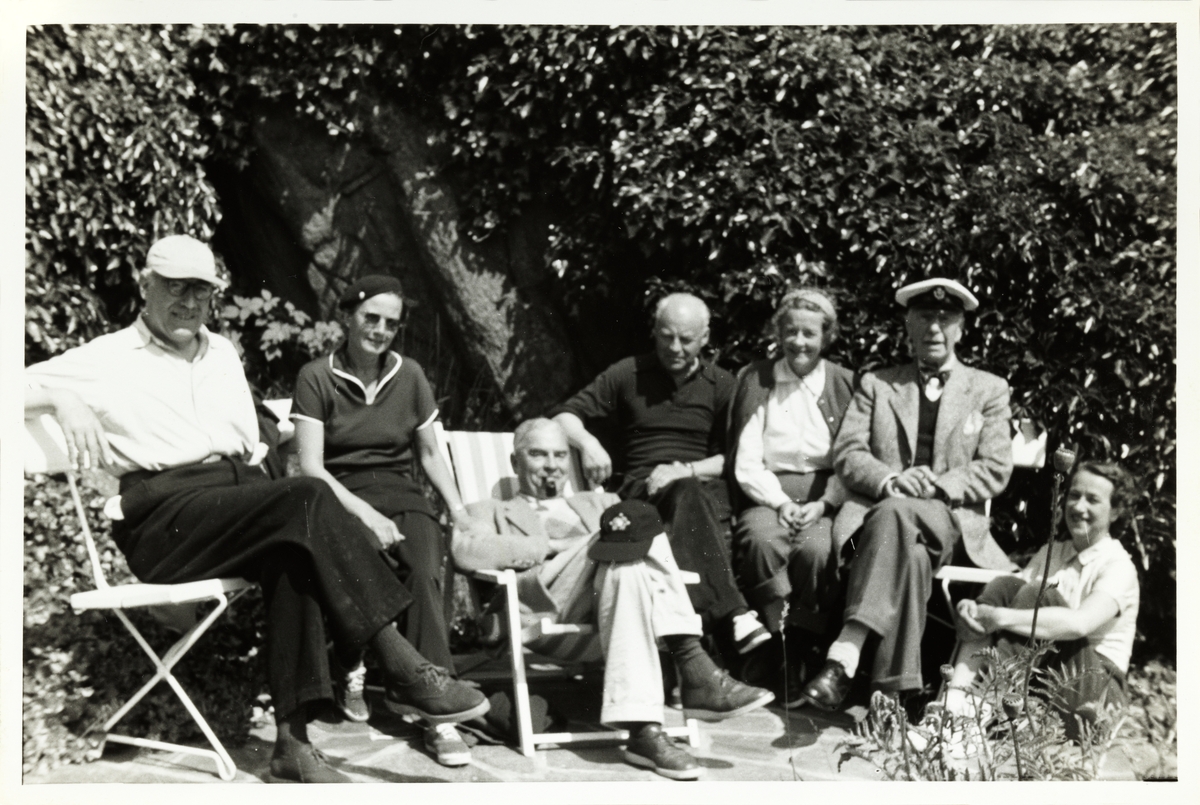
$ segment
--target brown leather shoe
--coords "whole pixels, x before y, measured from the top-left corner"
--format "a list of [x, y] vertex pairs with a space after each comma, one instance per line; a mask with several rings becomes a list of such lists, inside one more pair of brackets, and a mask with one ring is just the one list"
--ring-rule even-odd
[[695, 780], [701, 776], [701, 769], [696, 761], [690, 754], [676, 746], [659, 725], [650, 723], [630, 737], [623, 752], [626, 761], [632, 765], [649, 769], [662, 776], [676, 780]]
[[846, 675], [843, 667], [839, 662], [827, 660], [819, 673], [805, 685], [803, 692], [804, 698], [819, 709], [830, 711], [838, 709], [841, 705], [849, 691], [852, 683], [852, 678]]
[[419, 668], [417, 681], [408, 685], [389, 685], [385, 690], [384, 706], [390, 711], [398, 715], [413, 715], [421, 718], [430, 724], [457, 723], [470, 720], [486, 713], [490, 707], [489, 701], [478, 689], [453, 678], [443, 667], [427, 664]]
[[726, 670], [714, 668], [711, 674], [700, 686], [694, 687], [684, 684], [681, 688], [681, 698], [685, 716], [707, 721], [718, 721], [734, 717], [764, 706], [774, 700], [775, 696], [771, 691], [743, 684], [732, 678]]
[[268, 783], [297, 783], [312, 784], [353, 783], [353, 780], [332, 767], [329, 758], [310, 744], [303, 744], [294, 751], [287, 754], [278, 754], [270, 760]]

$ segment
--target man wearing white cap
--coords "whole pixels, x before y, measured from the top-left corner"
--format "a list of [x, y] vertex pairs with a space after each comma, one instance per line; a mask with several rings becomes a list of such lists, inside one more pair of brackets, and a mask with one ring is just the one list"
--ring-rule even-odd
[[311, 705], [332, 698], [326, 635], [342, 650], [370, 644], [383, 667], [387, 698], [403, 710], [435, 723], [467, 720], [487, 712], [488, 702], [479, 691], [461, 684], [423, 658], [391, 623], [413, 599], [379, 554], [373, 533], [343, 508], [326, 482], [311, 478], [269, 479], [259, 466], [263, 455], [251, 393], [233, 343], [203, 327], [212, 292], [223, 285], [208, 246], [182, 234], [161, 239], [150, 248], [139, 282], [145, 308], [133, 325], [26, 368], [26, 414], [51, 412], [62, 426], [71, 460], [82, 467], [102, 466], [120, 478], [120, 497], [111, 511], [114, 540], [140, 582], [169, 584], [238, 575], [261, 583], [265, 611], [267, 676], [276, 716], [277, 740], [270, 766], [272, 782], [352, 782], [311, 746], [306, 733]]
[[839, 514], [835, 534], [855, 533], [856, 552], [850, 566], [843, 629], [827, 653], [825, 666], [804, 688], [805, 699], [824, 709], [838, 708], [847, 693], [868, 640], [877, 643], [870, 677], [874, 688], [892, 692], [921, 689], [920, 647], [933, 572], [951, 559], [960, 543], [967, 559], [982, 567], [1008, 568], [1012, 565], [990, 536], [985, 503], [1005, 488], [1012, 470], [1009, 389], [1004, 379], [960, 363], [954, 353], [964, 331], [964, 312], [978, 308], [976, 296], [955, 280], [934, 278], [900, 288], [895, 298], [905, 309], [905, 323], [915, 362], [866, 374], [847, 411], [834, 445], [834, 469], [851, 494]]

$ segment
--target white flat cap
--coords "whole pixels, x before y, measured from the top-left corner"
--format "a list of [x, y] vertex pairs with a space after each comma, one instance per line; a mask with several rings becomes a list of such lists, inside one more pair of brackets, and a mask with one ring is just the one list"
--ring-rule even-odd
[[979, 305], [978, 299], [966, 287], [954, 280], [945, 278], [932, 278], [904, 286], [896, 292], [895, 299], [901, 306], [949, 309], [975, 310]]
[[193, 279], [205, 281], [223, 290], [228, 284], [217, 275], [214, 256], [209, 247], [200, 241], [187, 235], [172, 235], [156, 241], [151, 247], [147, 255], [146, 268], [167, 279]]

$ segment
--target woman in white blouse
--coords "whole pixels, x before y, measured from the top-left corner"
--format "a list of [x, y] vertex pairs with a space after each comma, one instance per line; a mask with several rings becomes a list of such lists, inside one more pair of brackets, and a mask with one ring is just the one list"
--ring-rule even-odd
[[[1078, 737], [1082, 721], [1092, 722], [1109, 703], [1119, 706], [1127, 702], [1126, 675], [1136, 633], [1140, 588], [1136, 567], [1128, 552], [1112, 534], [1113, 528], [1130, 520], [1139, 491], [1128, 471], [1113, 462], [1083, 462], [1074, 469], [1062, 507], [1068, 540], [1053, 541], [1042, 547], [1019, 573], [990, 581], [976, 600], [966, 599], [958, 603], [959, 659], [946, 694], [946, 708], [960, 715], [973, 715], [978, 701], [971, 685], [987, 660], [983, 649], [995, 645], [999, 659], [1010, 657], [1026, 644], [1033, 632], [1035, 603], [1039, 605], [1035, 639], [1054, 641], [1056, 651], [1041, 657], [1039, 666], [1059, 669], [1069, 680], [1050, 695], [1050, 704], [1063, 714], [1067, 735]], [[1042, 576], [1048, 577], [1043, 591]]]
[[[837, 308], [827, 295], [810, 287], [787, 292], [771, 319], [776, 337], [776, 357], [749, 365], [740, 373], [731, 408], [730, 455], [726, 464], [732, 471], [731, 491], [737, 516], [735, 538], [738, 548], [741, 580], [749, 600], [773, 634], [788, 628], [789, 656], [785, 703], [788, 707], [800, 704], [801, 655], [820, 648], [828, 629], [838, 629], [837, 549], [832, 536], [832, 517], [845, 499], [845, 490], [833, 472], [831, 445], [853, 393], [854, 373], [821, 357], [837, 336]], [[783, 658], [777, 640], [766, 656], [770, 663]], [[790, 612], [784, 623], [784, 603], [790, 601]]]

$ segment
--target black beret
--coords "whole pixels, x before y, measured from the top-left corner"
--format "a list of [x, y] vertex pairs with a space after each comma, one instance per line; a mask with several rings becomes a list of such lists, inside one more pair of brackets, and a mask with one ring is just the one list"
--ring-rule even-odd
[[365, 300], [384, 293], [393, 293], [403, 298], [402, 287], [400, 281], [391, 275], [370, 274], [362, 276], [349, 285], [339, 298], [338, 307], [342, 309], [353, 309]]

